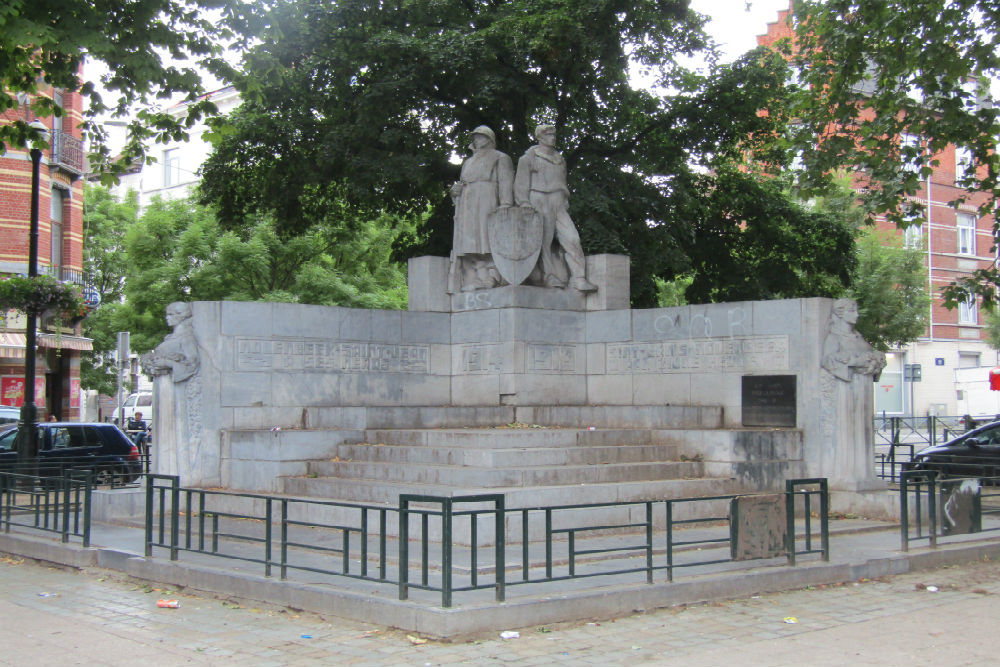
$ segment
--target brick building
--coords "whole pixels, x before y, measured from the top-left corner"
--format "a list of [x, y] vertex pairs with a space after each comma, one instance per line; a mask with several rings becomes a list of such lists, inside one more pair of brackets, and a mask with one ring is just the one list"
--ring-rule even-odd
[[[82, 119], [82, 100], [81, 95], [43, 87], [41, 94], [52, 98], [64, 111], [64, 116], [40, 119], [50, 130], [50, 147], [43, 151], [40, 169], [39, 209], [38, 273], [52, 275], [63, 281], [83, 284], [83, 188], [84, 156], [79, 125]], [[78, 419], [80, 414], [80, 353], [91, 348], [91, 340], [81, 337], [79, 327], [57, 329], [49, 318], [39, 317], [38, 326], [35, 387], [40, 420], [52, 414], [67, 420]], [[28, 274], [32, 165], [28, 150], [8, 147], [0, 157], [0, 274]], [[23, 399], [26, 318], [14, 310], [0, 313], [0, 404], [19, 406]], [[17, 120], [34, 121], [27, 103], [0, 116], [0, 124]]]
[[[950, 203], [965, 191], [956, 185], [956, 176], [969, 156], [950, 144], [942, 151], [931, 156], [933, 173], [925, 179], [911, 200], [923, 210], [923, 219], [904, 232], [883, 217], [876, 219], [876, 226], [902, 237], [906, 245], [923, 249], [928, 273], [928, 289], [932, 297], [926, 334], [916, 341], [887, 355], [887, 366], [876, 386], [876, 411], [884, 414], [913, 416], [934, 415], [986, 414], [1000, 411], [981, 402], [973, 406], [967, 386], [956, 379], [969, 373], [958, 369], [982, 367], [982, 384], [986, 384], [988, 370], [998, 364], [998, 354], [985, 340], [985, 328], [975, 301], [952, 311], [944, 308], [940, 294], [941, 288], [980, 268], [986, 268], [997, 259], [993, 253], [993, 217], [979, 217], [977, 207], [984, 201], [985, 195], [974, 195], [956, 209]], [[758, 45], [771, 45], [783, 38], [794, 39], [794, 30], [787, 20], [791, 10], [780, 11], [776, 21], [768, 24], [766, 34], [757, 36]], [[903, 135], [899, 141], [921, 143], [920, 137]], [[912, 378], [915, 365], [919, 372], [919, 379]]]

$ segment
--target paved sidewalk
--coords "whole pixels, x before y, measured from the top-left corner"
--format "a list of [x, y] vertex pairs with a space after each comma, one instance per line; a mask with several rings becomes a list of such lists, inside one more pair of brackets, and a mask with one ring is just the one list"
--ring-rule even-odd
[[[243, 664], [255, 667], [487, 665], [646, 665], [697, 667], [701, 665], [931, 665], [938, 667], [993, 664], [1000, 649], [1000, 633], [996, 632], [996, 606], [1000, 588], [1000, 562], [982, 561], [933, 570], [703, 604], [680, 606], [608, 621], [559, 624], [521, 628], [518, 638], [503, 640], [497, 632], [483, 633], [464, 642], [443, 642], [373, 625], [266, 605], [192, 595], [126, 580], [106, 571], [82, 572], [43, 566], [11, 557], [0, 559], [0, 646], [0, 665], [7, 667], [133, 667], [138, 664], [226, 667]], [[162, 598], [178, 599], [178, 609], [159, 609], [155, 603]]]
[[815, 553], [801, 558], [795, 567], [787, 566], [783, 558], [747, 563], [722, 562], [678, 571], [671, 583], [660, 570], [651, 585], [639, 574], [508, 586], [506, 603], [496, 603], [490, 590], [456, 593], [453, 608], [442, 608], [440, 594], [414, 589], [408, 601], [399, 601], [396, 585], [294, 571], [286, 582], [277, 576], [265, 577], [262, 564], [214, 558], [203, 554], [181, 552], [179, 561], [170, 561], [167, 549], [156, 549], [153, 558], [142, 558], [144, 537], [141, 528], [101, 523], [93, 524], [92, 547], [84, 550], [76, 540], [64, 545], [49, 536], [18, 529], [0, 536], [0, 551], [79, 568], [102, 568], [150, 582], [157, 582], [195, 593], [222, 595], [244, 600], [265, 602], [443, 637], [459, 638], [487, 630], [539, 626], [575, 619], [608, 619], [641, 611], [709, 601], [723, 600], [803, 587], [854, 581], [991, 558], [1000, 558], [1000, 531], [950, 537], [934, 549], [914, 546], [907, 554], [901, 551], [898, 525], [857, 519], [831, 521], [831, 560], [824, 563]]

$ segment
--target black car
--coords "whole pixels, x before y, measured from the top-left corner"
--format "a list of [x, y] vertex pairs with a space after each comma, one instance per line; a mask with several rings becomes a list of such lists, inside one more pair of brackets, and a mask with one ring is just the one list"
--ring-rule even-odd
[[967, 432], [941, 445], [932, 446], [916, 453], [907, 469], [926, 470], [937, 470], [941, 476], [956, 477], [1000, 477], [1000, 421], [994, 421]]
[[[98, 484], [131, 482], [138, 478], [141, 468], [139, 451], [133, 442], [113, 423], [44, 422], [38, 424], [38, 462], [33, 465], [41, 476], [60, 475], [66, 469], [93, 470]], [[0, 470], [19, 471], [18, 455], [16, 447], [17, 425], [0, 430]]]

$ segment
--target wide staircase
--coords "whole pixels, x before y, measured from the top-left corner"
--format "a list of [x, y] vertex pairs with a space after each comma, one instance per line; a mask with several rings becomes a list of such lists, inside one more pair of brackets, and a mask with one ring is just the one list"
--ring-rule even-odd
[[601, 503], [620, 503], [708, 496], [782, 488], [785, 479], [801, 476], [801, 433], [794, 429], [723, 429], [721, 408], [654, 406], [643, 408], [583, 408], [569, 407], [476, 409], [475, 413], [444, 408], [382, 411], [372, 410], [362, 417], [352, 416], [354, 428], [336, 428], [319, 414], [308, 418], [303, 428], [228, 432], [223, 467], [225, 488], [355, 503], [395, 506], [402, 494], [447, 497], [503, 493], [507, 509]]

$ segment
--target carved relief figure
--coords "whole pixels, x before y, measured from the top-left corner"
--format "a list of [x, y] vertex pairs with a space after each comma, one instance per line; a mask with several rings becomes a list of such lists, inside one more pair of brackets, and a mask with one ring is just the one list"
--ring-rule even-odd
[[856, 303], [849, 299], [839, 299], [834, 302], [829, 325], [828, 335], [824, 341], [821, 364], [824, 369], [842, 381], [850, 382], [854, 374], [877, 377], [886, 365], [885, 355], [873, 349], [853, 328], [858, 319], [858, 311]]
[[151, 354], [147, 364], [155, 375], [171, 374], [173, 381], [177, 383], [190, 379], [199, 370], [199, 357], [198, 346], [191, 321], [191, 305], [183, 302], [173, 302], [166, 307], [166, 322], [174, 329]]
[[487, 126], [480, 126], [472, 131], [472, 154], [463, 163], [459, 181], [452, 185], [450, 194], [455, 204], [454, 230], [448, 286], [449, 293], [495, 287], [501, 283], [501, 278], [492, 261], [487, 220], [500, 208], [512, 206], [514, 170], [510, 157], [495, 148], [495, 135]]
[[884, 487], [875, 477], [874, 464], [874, 436], [871, 419], [873, 398], [872, 380], [880, 374], [886, 363], [884, 354], [873, 349], [853, 328], [859, 316], [856, 303], [848, 299], [839, 299], [833, 302], [826, 338], [823, 343], [820, 365], [822, 369], [819, 380], [821, 398], [820, 426], [826, 445], [822, 455], [829, 458], [829, 464], [824, 466], [835, 485], [860, 490]]
[[544, 231], [539, 263], [542, 285], [549, 287], [565, 287], [568, 279], [569, 286], [583, 292], [593, 292], [598, 288], [585, 279], [585, 260], [579, 235], [569, 214], [568, 203], [567, 170], [565, 160], [555, 148], [557, 130], [551, 125], [539, 125], [534, 134], [539, 143], [528, 149], [518, 162], [514, 185], [514, 199], [519, 206], [534, 209], [541, 215]]

